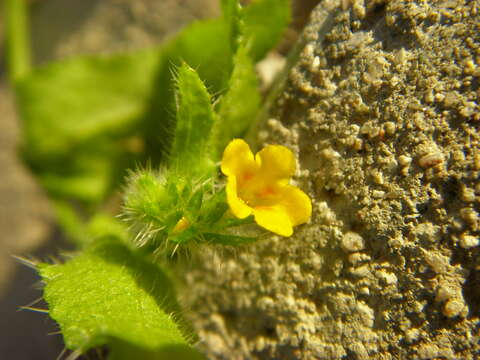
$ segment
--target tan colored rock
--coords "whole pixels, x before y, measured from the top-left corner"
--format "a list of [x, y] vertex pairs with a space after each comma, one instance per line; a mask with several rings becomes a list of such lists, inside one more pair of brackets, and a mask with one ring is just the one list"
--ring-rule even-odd
[[[272, 236], [253, 245], [221, 256], [214, 251], [199, 255], [197, 268], [188, 276], [189, 306], [201, 339], [219, 336], [210, 319], [214, 313], [222, 316], [229, 331], [221, 344], [229, 350], [220, 356], [202, 347], [212, 358], [249, 359], [340, 359], [351, 358], [388, 359], [427, 359], [438, 358], [474, 360], [480, 349], [478, 338], [480, 251], [472, 239], [461, 235], [478, 236], [480, 133], [474, 114], [480, 102], [480, 95], [472, 78], [478, 70], [464, 61], [478, 58], [480, 13], [478, 1], [370, 1], [360, 2], [327, 0], [320, 3], [304, 33], [304, 50], [288, 73], [284, 89], [268, 116], [272, 120], [263, 122], [261, 143], [282, 143], [293, 148], [298, 155], [300, 170], [296, 179], [300, 187], [312, 196], [315, 209], [328, 209], [328, 216], [315, 211], [311, 223], [297, 228], [293, 237], [285, 239]], [[344, 239], [350, 230], [363, 239], [362, 247]], [[266, 296], [272, 300], [268, 311], [252, 304]], [[228, 268], [220, 266], [232, 259], [235, 265]], [[236, 286], [233, 292], [231, 281], [234, 277]], [[264, 347], [258, 351], [259, 341]]]
[[356, 252], [364, 249], [365, 244], [364, 243], [364, 239], [358, 233], [352, 232], [347, 232], [343, 237], [341, 244], [342, 249], [346, 251], [347, 252]]

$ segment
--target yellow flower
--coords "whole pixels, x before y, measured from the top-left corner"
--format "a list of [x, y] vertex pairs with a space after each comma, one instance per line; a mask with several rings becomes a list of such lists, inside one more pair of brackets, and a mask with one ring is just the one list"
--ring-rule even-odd
[[289, 179], [294, 175], [296, 166], [295, 157], [289, 149], [280, 145], [268, 145], [254, 156], [246, 142], [240, 139], [234, 139], [227, 146], [224, 152], [221, 167], [222, 172], [228, 177], [226, 189], [227, 201], [233, 214], [238, 218], [245, 218], [253, 214], [256, 223], [262, 227], [277, 234], [284, 236], [292, 235], [294, 226], [307, 222], [311, 215], [312, 208], [310, 198], [302, 191], [289, 183]]

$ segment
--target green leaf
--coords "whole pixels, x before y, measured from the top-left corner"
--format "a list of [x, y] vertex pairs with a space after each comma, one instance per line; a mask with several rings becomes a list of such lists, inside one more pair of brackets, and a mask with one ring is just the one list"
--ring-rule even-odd
[[264, 57], [268, 51], [276, 45], [290, 20], [291, 13], [290, 4], [290, 0], [256, 0], [249, 6], [245, 8], [243, 12], [245, 43], [254, 62], [258, 61]]
[[110, 348], [112, 348], [109, 354], [109, 360], [130, 360], [134, 359], [149, 360], [168, 360], [172, 359], [185, 360], [205, 360], [205, 358], [199, 353], [193, 349], [184, 345], [180, 345], [164, 346], [160, 349], [153, 352], [133, 346], [131, 344], [119, 341], [115, 341]]
[[165, 274], [156, 266], [143, 260], [135, 255], [115, 238], [104, 238], [97, 241], [83, 253], [64, 264], [58, 265], [39, 264], [39, 271], [45, 284], [44, 296], [49, 306], [49, 314], [60, 326], [67, 349], [84, 352], [91, 348], [103, 345], [110, 346], [117, 359], [123, 358], [115, 347], [138, 349], [154, 355], [170, 349], [188, 349], [187, 337], [191, 337], [179, 316], [179, 310], [173, 289]]
[[17, 82], [16, 91], [18, 107], [23, 123], [22, 155], [34, 172], [40, 176], [42, 183], [51, 195], [60, 199], [74, 199], [91, 206], [97, 205], [113, 192], [123, 178], [125, 169], [141, 162], [148, 156], [156, 167], [164, 158], [164, 154], [170, 149], [175, 123], [172, 117], [174, 100], [172, 81], [172, 67], [179, 66], [183, 59], [196, 69], [209, 88], [216, 94], [225, 88], [231, 69], [231, 58], [227, 56], [229, 45], [225, 19], [216, 19], [194, 23], [187, 27], [175, 38], [160, 48], [124, 55], [83, 57], [51, 64], [37, 69]]
[[203, 235], [206, 241], [216, 244], [235, 246], [243, 245], [257, 241], [259, 239], [256, 237], [251, 237], [235, 235], [226, 234], [210, 233], [204, 233]]
[[176, 81], [177, 91], [177, 120], [173, 146], [170, 155], [170, 162], [179, 173], [187, 174], [191, 176], [197, 173], [204, 174], [209, 172], [214, 166], [211, 160], [211, 150], [209, 147], [210, 134], [212, 126], [215, 121], [215, 114], [212, 107], [210, 96], [205, 86], [194, 69], [183, 63], [178, 70]]
[[58, 198], [72, 198], [88, 203], [99, 203], [123, 177], [123, 169], [138, 160], [139, 150], [134, 147], [141, 147], [141, 139], [136, 139], [134, 135], [140, 125], [141, 116], [144, 112], [153, 83], [154, 72], [159, 58], [159, 53], [156, 49], [139, 53], [126, 55], [105, 57], [88, 57], [49, 65], [38, 69], [16, 83], [17, 101], [23, 124], [22, 152], [25, 159], [41, 179], [42, 183], [52, 195]]
[[241, 10], [241, 6], [238, 0], [221, 0], [222, 14], [227, 26], [228, 37], [230, 41], [230, 50], [229, 57], [232, 58], [236, 52], [239, 44], [242, 32]]
[[156, 75], [154, 91], [150, 99], [149, 107], [144, 122], [143, 137], [145, 141], [146, 150], [155, 165], [164, 160], [163, 155], [170, 151], [173, 140], [173, 134], [175, 130], [175, 96], [173, 83], [174, 77], [172, 70], [185, 62], [195, 69], [209, 90], [214, 94], [224, 90], [231, 72], [231, 57], [229, 57], [229, 41], [226, 21], [222, 19], [214, 19], [194, 23], [187, 27], [175, 38], [163, 47], [162, 52], [163, 56]]
[[130, 133], [138, 122], [141, 114], [145, 111], [145, 100], [149, 97], [153, 82], [152, 78], [159, 60], [159, 50], [151, 50], [138, 53], [105, 57], [87, 57], [56, 63], [37, 69], [28, 77], [23, 79], [17, 83], [17, 97], [20, 112], [24, 121], [25, 144], [32, 159], [48, 160], [51, 154], [69, 153], [88, 140], [107, 134], [118, 137]]
[[249, 126], [253, 121], [260, 107], [261, 97], [258, 86], [258, 82], [253, 63], [250, 58], [245, 47], [240, 47], [234, 59], [234, 67], [227, 92], [221, 99], [219, 110], [219, 119], [214, 126], [212, 139], [215, 143], [216, 157], [220, 158], [223, 151], [228, 142], [235, 137], [241, 137], [245, 133]]

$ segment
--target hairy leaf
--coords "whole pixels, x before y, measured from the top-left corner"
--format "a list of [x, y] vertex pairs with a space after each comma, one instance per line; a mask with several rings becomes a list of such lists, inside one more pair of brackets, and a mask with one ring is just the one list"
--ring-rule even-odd
[[258, 82], [253, 63], [250, 58], [245, 47], [240, 47], [234, 59], [234, 69], [229, 84], [229, 88], [225, 95], [222, 97], [219, 108], [219, 118], [213, 129], [213, 140], [215, 143], [214, 147], [217, 154], [217, 158], [220, 158], [221, 154], [227, 143], [235, 137], [241, 137], [253, 121], [259, 109], [261, 97], [258, 86]]
[[225, 90], [231, 72], [232, 60], [229, 55], [229, 40], [227, 32], [227, 24], [224, 18], [196, 22], [187, 27], [175, 38], [163, 47], [162, 51], [163, 55], [156, 75], [154, 91], [150, 99], [149, 107], [144, 120], [143, 136], [146, 144], [146, 150], [155, 165], [165, 159], [164, 154], [169, 153], [172, 145], [176, 122], [175, 117], [176, 110], [175, 105], [174, 69], [180, 67], [184, 62], [197, 71], [200, 78], [205, 84], [211, 94], [217, 94]]
[[230, 48], [229, 57], [232, 58], [236, 52], [241, 39], [242, 31], [242, 26], [243, 24], [241, 18], [241, 6], [238, 0], [221, 0], [221, 4], [223, 17], [226, 23], [226, 29], [230, 43]]
[[[49, 307], [49, 315], [59, 323], [67, 349], [84, 352], [91, 348], [103, 345], [109, 345], [115, 354], [117, 346], [144, 351], [153, 355], [175, 349], [190, 352], [188, 342], [185, 337], [186, 327], [179, 325], [178, 308], [171, 285], [160, 268], [137, 257], [130, 250], [115, 239], [107, 237], [97, 241], [83, 253], [64, 264], [50, 265], [45, 264], [39, 265], [39, 270], [45, 284], [44, 295]], [[119, 354], [115, 358], [122, 358]]]
[[186, 64], [183, 63], [178, 70], [176, 81], [177, 89], [177, 120], [174, 141], [170, 156], [172, 165], [181, 173], [193, 175], [197, 172], [201, 174], [208, 173], [209, 168], [214, 168], [211, 159], [211, 150], [209, 146], [210, 133], [216, 117], [211, 104], [210, 96], [205, 86], [196, 72]]

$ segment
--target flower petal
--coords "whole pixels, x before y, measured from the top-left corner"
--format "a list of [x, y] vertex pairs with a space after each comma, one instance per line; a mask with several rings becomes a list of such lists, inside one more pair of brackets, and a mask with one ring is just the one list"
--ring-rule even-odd
[[247, 217], [253, 213], [253, 209], [246, 204], [243, 200], [238, 197], [237, 190], [237, 182], [235, 176], [229, 176], [227, 182], [226, 189], [227, 201], [232, 212], [236, 217], [242, 219]]
[[289, 218], [293, 226], [295, 226], [307, 222], [311, 216], [312, 210], [311, 200], [308, 195], [298, 188], [292, 185], [287, 185], [280, 187], [279, 192], [277, 199], [276, 206], [282, 207]]
[[243, 176], [248, 173], [253, 173], [258, 170], [258, 166], [255, 161], [254, 156], [250, 149], [249, 145], [242, 139], [233, 139], [227, 146], [224, 151], [222, 160], [221, 165], [221, 170], [225, 175], [230, 176]]
[[268, 145], [259, 152], [256, 155], [255, 159], [260, 166], [259, 176], [260, 176], [269, 182], [275, 182], [279, 180], [287, 180], [294, 175], [296, 168], [296, 160], [292, 151], [285, 146], [277, 145]]
[[288, 237], [293, 234], [293, 228], [290, 220], [288, 216], [283, 209], [273, 206], [271, 207], [256, 207], [253, 211], [255, 220], [258, 225], [266, 229], [279, 235]]

